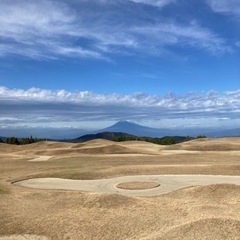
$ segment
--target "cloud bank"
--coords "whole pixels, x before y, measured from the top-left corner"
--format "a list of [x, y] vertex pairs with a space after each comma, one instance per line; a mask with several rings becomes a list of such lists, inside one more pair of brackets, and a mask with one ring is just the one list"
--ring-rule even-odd
[[99, 94], [86, 91], [84, 92], [71, 92], [63, 90], [57, 90], [55, 91], [43, 89], [33, 88], [27, 90], [19, 89], [9, 89], [5, 87], [0, 87], [0, 104], [1, 108], [0, 115], [0, 127], [21, 124], [27, 124], [30, 126], [35, 123], [42, 125], [57, 123], [65, 123], [87, 121], [116, 121], [126, 119], [136, 121], [143, 120], [154, 121], [164, 119], [186, 119], [213, 118], [222, 121], [228, 119], [238, 119], [240, 116], [240, 90], [234, 91], [229, 91], [222, 94], [213, 91], [201, 93], [190, 93], [183, 96], [174, 95], [172, 92], [165, 96], [149, 95], [142, 93], [136, 93], [131, 95], [111, 94]]

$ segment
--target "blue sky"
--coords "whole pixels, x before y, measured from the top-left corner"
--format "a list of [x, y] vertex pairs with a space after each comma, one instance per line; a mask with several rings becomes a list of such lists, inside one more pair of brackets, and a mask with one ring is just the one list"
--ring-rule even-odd
[[239, 65], [240, 49], [240, 1], [232, 0], [101, 0], [0, 0], [0, 128], [62, 127], [77, 128], [94, 128], [103, 127], [120, 120], [129, 120], [148, 126], [172, 128], [194, 127], [229, 128], [240, 127], [239, 119], [240, 113], [240, 69]]

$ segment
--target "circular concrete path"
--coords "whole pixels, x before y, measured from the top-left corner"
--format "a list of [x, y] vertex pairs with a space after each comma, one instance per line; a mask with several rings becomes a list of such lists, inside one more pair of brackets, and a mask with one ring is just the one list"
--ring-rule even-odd
[[[125, 176], [106, 179], [94, 180], [75, 180], [55, 178], [42, 178], [30, 179], [14, 183], [14, 185], [31, 188], [44, 189], [48, 189], [75, 190], [91, 192], [106, 193], [113, 193], [126, 195], [133, 196], [154, 196], [163, 194], [171, 192], [175, 190], [191, 186], [201, 185], [220, 184], [233, 184], [240, 185], [240, 176], [231, 176], [209, 175], [139, 175], [137, 176]], [[143, 190], [132, 190], [120, 189], [116, 187], [119, 183], [130, 182], [133, 181], [149, 181], [159, 183], [160, 185], [159, 187]]]

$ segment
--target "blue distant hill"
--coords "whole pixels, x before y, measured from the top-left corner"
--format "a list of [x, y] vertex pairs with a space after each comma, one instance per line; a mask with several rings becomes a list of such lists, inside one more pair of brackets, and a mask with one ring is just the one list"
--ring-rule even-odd
[[115, 124], [109, 127], [108, 127], [97, 131], [100, 132], [122, 132], [130, 134], [137, 136], [157, 137], [162, 137], [168, 135], [176, 135], [174, 131], [169, 129], [165, 129], [153, 128], [140, 125], [132, 122], [126, 121], [120, 121]]
[[172, 137], [166, 136], [162, 138], [150, 137], [142, 137], [129, 134], [121, 132], [100, 132], [102, 133], [92, 134], [88, 134], [75, 139], [69, 140], [68, 142], [78, 143], [83, 142], [90, 141], [88, 140], [102, 139], [120, 142], [125, 141], [130, 141], [134, 140], [151, 142], [153, 143], [165, 145], [173, 144], [191, 140], [194, 139], [189, 137], [175, 136], [170, 136]]

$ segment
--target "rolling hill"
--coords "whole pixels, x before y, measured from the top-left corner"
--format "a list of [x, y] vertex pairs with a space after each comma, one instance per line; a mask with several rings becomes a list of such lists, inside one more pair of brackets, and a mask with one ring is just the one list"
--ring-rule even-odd
[[129, 134], [121, 132], [103, 132], [95, 134], [90, 134], [84, 135], [75, 139], [69, 141], [74, 143], [85, 142], [90, 140], [101, 139], [110, 140], [114, 140], [122, 138], [135, 139], [137, 139], [137, 136], [136, 136]]
[[100, 132], [102, 133], [92, 134], [88, 134], [75, 139], [70, 140], [67, 142], [78, 143], [79, 143], [97, 139], [102, 139], [120, 142], [125, 141], [129, 141], [133, 140], [144, 141], [158, 144], [167, 145], [184, 142], [190, 140], [194, 138], [185, 137], [181, 136], [170, 136], [172, 137], [166, 136], [161, 138], [145, 137], [141, 137], [133, 135], [127, 133], [119, 132]]

